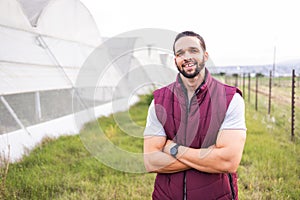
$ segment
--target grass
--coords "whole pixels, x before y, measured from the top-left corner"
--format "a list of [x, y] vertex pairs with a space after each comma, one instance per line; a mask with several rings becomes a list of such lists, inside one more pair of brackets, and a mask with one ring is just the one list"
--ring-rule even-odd
[[300, 195], [299, 187], [300, 183], [300, 171], [298, 167], [300, 163], [299, 154], [299, 141], [291, 142], [289, 134], [282, 128], [278, 128], [283, 125], [279, 120], [274, 122], [274, 120], [266, 115], [263, 115], [252, 110], [248, 109], [247, 114], [247, 120], [248, 134], [243, 156], [239, 169], [239, 186], [241, 199], [292, 199], [298, 199]]
[[146, 188], [152, 182], [146, 180], [146, 174], [141, 175], [124, 173], [119, 171], [114, 170], [102, 164], [97, 160], [89, 155], [90, 154], [83, 146], [79, 137], [76, 136], [72, 137], [63, 137], [56, 141], [49, 141], [45, 144], [41, 146], [33, 152], [20, 163], [11, 166], [7, 182], [7, 199], [132, 199], [140, 199], [144, 194]]
[[[240, 182], [239, 180], [240, 195], [241, 199], [299, 199], [300, 195], [300, 172], [299, 168], [300, 160], [299, 154], [300, 152], [299, 147], [300, 129], [299, 125], [300, 115], [300, 108], [296, 106], [295, 136], [296, 142], [291, 142], [291, 105], [290, 101], [291, 95], [291, 79], [286, 77], [279, 80], [275, 79], [273, 80], [276, 84], [272, 87], [271, 112], [268, 116], [268, 79], [265, 78], [260, 80], [258, 98], [258, 110], [255, 112], [255, 86], [252, 79], [250, 102], [249, 102], [248, 91], [244, 94], [246, 105], [246, 115], [248, 134], [244, 152], [241, 164], [239, 168]], [[296, 96], [300, 93], [299, 88], [296, 88]], [[300, 103], [297, 98], [295, 103]]]
[[[131, 173], [127, 173], [113, 169], [101, 163], [86, 149], [81, 140], [81, 136], [64, 136], [54, 140], [47, 138], [34, 150], [19, 163], [11, 164], [7, 177], [6, 186], [6, 190], [0, 199], [97, 199], [147, 199], [151, 196], [153, 181], [156, 175], [141, 173], [137, 174]], [[142, 153], [142, 138], [134, 140], [130, 137], [126, 135], [113, 123], [113, 116], [100, 118], [101, 126], [106, 134], [108, 134], [111, 140], [121, 147], [125, 147], [128, 143], [127, 149], [132, 151]], [[140, 121], [141, 115], [146, 116], [148, 104], [141, 102], [129, 110], [135, 120]], [[98, 122], [87, 124], [81, 135], [99, 129]], [[116, 138], [121, 139], [118, 142]]]
[[[128, 112], [118, 113], [117, 119], [126, 121], [120, 127], [112, 116], [100, 118], [97, 122], [87, 124], [79, 136], [65, 136], [55, 140], [47, 138], [27, 156], [17, 163], [11, 164], [6, 178], [5, 189], [0, 195], [0, 199], [123, 199], [151, 199], [155, 174], [141, 173], [127, 173], [109, 167], [101, 163], [98, 156], [102, 152], [94, 151], [101, 137], [107, 137], [114, 145], [131, 152], [142, 153], [143, 140], [140, 127], [144, 126], [150, 97], [148, 96], [142, 98], [141, 102], [130, 108]], [[239, 193], [240, 199], [299, 199], [300, 174], [299, 167], [300, 162], [299, 139], [298, 134], [295, 142], [291, 142], [289, 134], [288, 110], [284, 106], [279, 110], [274, 103], [271, 116], [265, 115], [267, 107], [263, 106], [265, 101], [263, 95], [260, 99], [260, 110], [255, 112], [253, 103], [246, 104], [247, 132], [247, 139], [243, 156], [239, 170]], [[88, 151], [82, 143], [83, 139], [91, 139], [92, 148]], [[132, 123], [128, 122], [128, 115], [137, 124], [132, 127]], [[132, 129], [129, 135], [124, 133], [123, 129]], [[100, 126], [104, 134], [97, 134]], [[299, 116], [299, 109], [296, 114]]]
[[1, 198], [1, 197], [5, 197], [7, 192], [6, 187], [6, 181], [10, 164], [9, 159], [10, 161], [10, 146], [8, 146], [8, 153], [6, 156], [4, 153], [0, 154], [0, 200]]

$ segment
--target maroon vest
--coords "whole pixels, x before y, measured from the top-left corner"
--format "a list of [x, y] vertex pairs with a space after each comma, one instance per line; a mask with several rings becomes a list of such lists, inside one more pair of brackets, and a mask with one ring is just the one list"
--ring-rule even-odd
[[[194, 148], [205, 148], [215, 144], [218, 132], [224, 119], [229, 104], [233, 96], [237, 92], [241, 93], [237, 88], [225, 85], [212, 78], [208, 71], [206, 71], [206, 81], [196, 91], [189, 104], [186, 90], [179, 76], [177, 77], [177, 81], [163, 88], [159, 89], [154, 92], [154, 100], [156, 113], [158, 120], [162, 123], [168, 139], [171, 139], [177, 143], [186, 146]], [[234, 199], [238, 199], [237, 194], [237, 177], [236, 173], [229, 174], [215, 173], [216, 174], [202, 172], [194, 169], [190, 169], [185, 171], [170, 174], [158, 173], [156, 178], [153, 195], [153, 199], [165, 200], [170, 199], [170, 200], [185, 199], [189, 200]]]

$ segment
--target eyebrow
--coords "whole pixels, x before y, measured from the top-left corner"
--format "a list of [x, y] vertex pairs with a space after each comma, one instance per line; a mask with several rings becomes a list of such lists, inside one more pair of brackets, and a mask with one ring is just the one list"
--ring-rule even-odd
[[180, 49], [174, 53], [177, 53], [175, 54], [182, 52], [184, 50]]
[[[195, 50], [199, 50], [199, 51], [201, 50], [197, 47], [189, 47], [186, 49]], [[180, 49], [174, 53], [177, 53], [175, 54], [182, 52], [183, 50], [184, 49]]]

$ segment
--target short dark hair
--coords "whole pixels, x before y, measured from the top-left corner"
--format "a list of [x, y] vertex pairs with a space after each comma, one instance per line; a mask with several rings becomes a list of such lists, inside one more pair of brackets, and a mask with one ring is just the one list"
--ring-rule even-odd
[[192, 31], [186, 31], [182, 32], [177, 35], [173, 44], [173, 51], [175, 55], [175, 44], [177, 41], [178, 40], [183, 37], [190, 36], [198, 38], [200, 40], [200, 44], [204, 51], [206, 51], [206, 47], [205, 42], [203, 38], [203, 37], [196, 33]]

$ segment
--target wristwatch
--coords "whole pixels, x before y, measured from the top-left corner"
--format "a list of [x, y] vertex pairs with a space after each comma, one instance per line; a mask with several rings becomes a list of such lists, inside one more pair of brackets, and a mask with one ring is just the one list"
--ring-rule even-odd
[[175, 159], [176, 157], [176, 156], [178, 153], [178, 149], [180, 145], [178, 144], [174, 145], [170, 150], [170, 155], [174, 157]]

